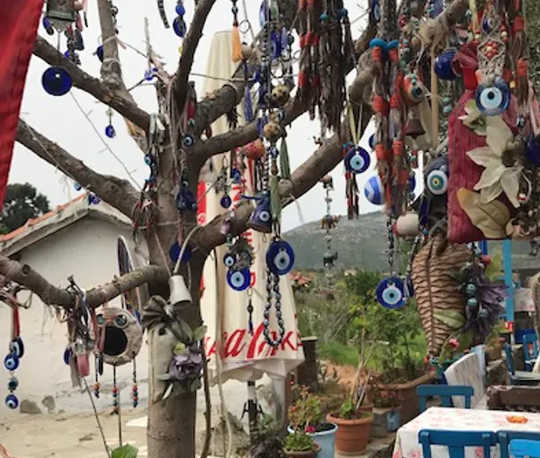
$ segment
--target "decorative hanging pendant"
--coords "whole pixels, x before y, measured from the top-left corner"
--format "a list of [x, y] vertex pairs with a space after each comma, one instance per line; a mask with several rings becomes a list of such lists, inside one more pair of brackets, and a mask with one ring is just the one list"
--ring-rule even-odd
[[398, 309], [404, 306], [407, 298], [405, 285], [399, 277], [389, 277], [380, 281], [376, 289], [376, 297], [380, 304], [385, 307], [391, 309]]
[[58, 67], [50, 67], [42, 74], [42, 85], [46, 92], [54, 96], [61, 96], [66, 94], [71, 89], [72, 85], [72, 79], [69, 73], [65, 69]]
[[363, 148], [360, 146], [349, 148], [344, 160], [346, 170], [353, 173], [358, 174], [366, 171], [369, 167], [371, 162], [369, 153]]
[[367, 181], [364, 188], [364, 192], [365, 196], [369, 202], [375, 205], [382, 205], [385, 203], [384, 188], [381, 180], [379, 175], [374, 175]]
[[245, 269], [237, 270], [229, 269], [227, 273], [227, 282], [229, 286], [233, 289], [237, 291], [243, 291], [247, 289], [250, 285], [251, 281], [251, 276], [249, 268], [243, 268]]
[[17, 397], [14, 393], [19, 384], [17, 377], [14, 375], [14, 371], [18, 369], [20, 363], [20, 359], [24, 356], [24, 346], [22, 338], [20, 336], [20, 322], [18, 305], [15, 303], [10, 303], [12, 310], [11, 339], [8, 348], [8, 353], [4, 359], [4, 367], [10, 373], [10, 377], [8, 381], [8, 389], [9, 393], [5, 399], [5, 406], [13, 410], [17, 409], [19, 405], [19, 401]]
[[502, 78], [497, 77], [492, 85], [487, 85], [479, 84], [477, 88], [475, 98], [477, 107], [481, 113], [487, 116], [495, 116], [504, 113], [508, 108], [510, 101], [511, 94], [509, 86]]
[[76, 19], [75, 0], [47, 0], [46, 16], [52, 27], [59, 32], [65, 31]]
[[285, 275], [291, 271], [294, 265], [295, 256], [291, 245], [285, 241], [277, 239], [273, 241], [268, 248], [266, 255], [266, 263], [268, 268], [273, 274], [278, 276]]

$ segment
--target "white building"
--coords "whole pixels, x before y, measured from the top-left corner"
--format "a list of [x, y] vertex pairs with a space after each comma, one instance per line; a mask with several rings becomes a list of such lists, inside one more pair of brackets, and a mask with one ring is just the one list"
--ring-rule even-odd
[[[119, 236], [124, 236], [136, 260], [141, 263], [145, 256], [133, 243], [131, 225], [129, 219], [104, 202], [91, 206], [86, 195], [81, 196], [34, 220], [30, 220], [22, 227], [0, 238], [0, 249], [2, 254], [29, 265], [55, 286], [66, 288], [68, 276], [72, 275], [79, 286], [86, 289], [111, 281], [119, 272], [117, 256], [117, 241]], [[69, 367], [63, 362], [63, 354], [68, 341], [66, 324], [58, 322], [53, 308], [45, 306], [35, 294], [28, 310], [21, 310], [21, 334], [25, 347], [25, 353], [15, 374], [20, 383], [16, 393], [20, 401], [27, 399], [34, 401], [45, 411], [40, 401], [47, 395], [55, 397], [57, 409], [74, 410], [88, 410], [90, 406], [87, 395], [72, 387]], [[11, 325], [11, 310], [7, 305], [0, 303], [0, 401], [0, 411], [3, 417], [9, 413], [4, 404], [9, 376], [3, 365], [3, 358], [7, 354]], [[122, 390], [121, 394], [122, 404], [129, 403], [131, 387], [131, 364], [118, 368], [118, 376]], [[103, 394], [97, 403], [99, 409], [113, 404], [110, 392], [112, 377], [112, 368], [106, 367], [101, 381]], [[147, 373], [146, 344], [137, 359], [137, 370], [140, 381], [146, 381]], [[146, 383], [139, 383], [139, 396], [145, 403], [147, 395]], [[93, 384], [93, 357], [88, 383]], [[109, 304], [120, 306], [121, 298], [117, 298]], [[27, 292], [20, 294], [20, 299], [25, 300]]]

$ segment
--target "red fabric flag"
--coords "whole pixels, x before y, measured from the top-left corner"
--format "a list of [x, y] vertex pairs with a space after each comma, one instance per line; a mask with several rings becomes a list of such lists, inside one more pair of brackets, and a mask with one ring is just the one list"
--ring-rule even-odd
[[42, 8], [43, 0], [0, 1], [0, 18], [2, 18], [2, 25], [0, 29], [0, 82], [0, 210], [3, 205], [11, 162], [23, 91], [29, 62], [33, 49]]

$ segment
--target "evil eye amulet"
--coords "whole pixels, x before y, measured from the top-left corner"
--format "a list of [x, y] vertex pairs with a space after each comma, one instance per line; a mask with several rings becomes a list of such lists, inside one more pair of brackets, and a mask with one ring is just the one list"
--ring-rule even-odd
[[365, 196], [369, 202], [375, 205], [383, 205], [385, 201], [384, 192], [384, 188], [381, 181], [380, 177], [378, 175], [374, 175], [367, 181], [364, 188], [364, 192]]
[[173, 24], [173, 29], [176, 35], [182, 38], [185, 36], [186, 30], [187, 29], [186, 24], [182, 17], [179, 16], [174, 19]]
[[116, 136], [116, 132], [112, 124], [108, 124], [105, 129], [105, 133], [108, 138], [113, 138]]
[[19, 402], [17, 396], [13, 394], [9, 394], [5, 399], [5, 405], [10, 409], [14, 410], [18, 408], [19, 404]]
[[266, 254], [266, 263], [269, 270], [276, 275], [285, 275], [291, 271], [294, 264], [295, 257], [294, 252], [290, 244], [282, 240], [276, 240], [271, 243]]
[[349, 150], [345, 157], [345, 166], [348, 171], [356, 174], [361, 173], [367, 170], [370, 164], [370, 157], [368, 152], [364, 149], [360, 147], [356, 147]]
[[249, 268], [245, 268], [240, 270], [229, 270], [227, 273], [227, 282], [231, 288], [237, 291], [243, 291], [247, 289], [250, 285], [251, 281], [251, 276]]
[[220, 205], [224, 208], [228, 208], [231, 206], [232, 202], [232, 200], [230, 196], [228, 195], [224, 195], [220, 200]]
[[14, 353], [9, 353], [4, 359], [4, 365], [5, 369], [9, 371], [13, 371], [17, 369], [19, 366], [19, 357]]
[[73, 354], [73, 351], [69, 347], [65, 349], [63, 356], [63, 360], [66, 365], [70, 365], [70, 361]]
[[428, 174], [426, 180], [426, 184], [428, 189], [432, 194], [437, 195], [442, 195], [446, 193], [448, 188], [448, 177], [446, 173], [442, 170], [434, 170]]
[[476, 92], [476, 103], [478, 108], [481, 113], [487, 116], [495, 116], [501, 114], [507, 110], [510, 102], [511, 93], [508, 84], [500, 77], [495, 80], [494, 85], [478, 85]]
[[98, 46], [95, 53], [98, 58], [102, 63], [104, 59], [104, 50], [103, 45], [99, 45], [101, 46]]
[[234, 255], [231, 253], [226, 253], [223, 258], [223, 262], [225, 266], [230, 268], [231, 267], [235, 264], [236, 260]]
[[435, 67], [434, 65], [435, 72], [439, 79], [444, 80], [455, 80], [458, 76], [454, 70], [454, 61], [456, 53], [456, 49], [448, 49], [438, 56], [435, 62]]
[[383, 306], [390, 309], [397, 309], [403, 307], [406, 299], [405, 288], [401, 279], [397, 277], [389, 277], [380, 281], [376, 289], [376, 296], [379, 303]]
[[22, 358], [24, 354], [24, 344], [21, 337], [17, 337], [17, 338], [12, 340], [9, 345], [9, 349], [10, 353], [15, 354], [19, 357], [17, 358]]
[[59, 96], [65, 95], [71, 89], [72, 85], [72, 79], [68, 72], [64, 69], [59, 67], [50, 67], [43, 73], [42, 78], [42, 85], [46, 92], [50, 94], [50, 95]]

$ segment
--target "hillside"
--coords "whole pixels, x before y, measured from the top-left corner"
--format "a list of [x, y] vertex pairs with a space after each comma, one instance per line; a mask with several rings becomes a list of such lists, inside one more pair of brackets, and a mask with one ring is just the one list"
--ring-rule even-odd
[[[332, 243], [333, 249], [338, 251], [338, 260], [336, 264], [337, 269], [354, 267], [374, 271], [384, 271], [387, 265], [384, 252], [386, 247], [385, 224], [385, 214], [378, 212], [361, 215], [357, 220], [347, 220], [346, 216], [342, 216], [336, 228], [331, 233], [333, 238]], [[324, 239], [325, 233], [320, 227], [320, 220], [304, 224], [284, 234], [284, 238], [293, 246], [296, 256], [295, 269], [323, 269], [323, 255], [327, 244]]]
[[[387, 267], [385, 254], [386, 244], [386, 232], [385, 215], [379, 211], [362, 215], [356, 220], [347, 220], [346, 216], [342, 216], [336, 228], [331, 233], [333, 238], [332, 243], [333, 249], [338, 251], [338, 260], [336, 264], [337, 269], [354, 268], [373, 271], [385, 271]], [[325, 231], [321, 230], [319, 221], [304, 224], [284, 234], [284, 238], [293, 246], [296, 256], [295, 269], [323, 269], [322, 260], [326, 245], [324, 239]], [[513, 269], [528, 269], [540, 271], [540, 257], [529, 256], [529, 242], [513, 242]], [[501, 246], [501, 242], [489, 242], [489, 248], [491, 252]]]

